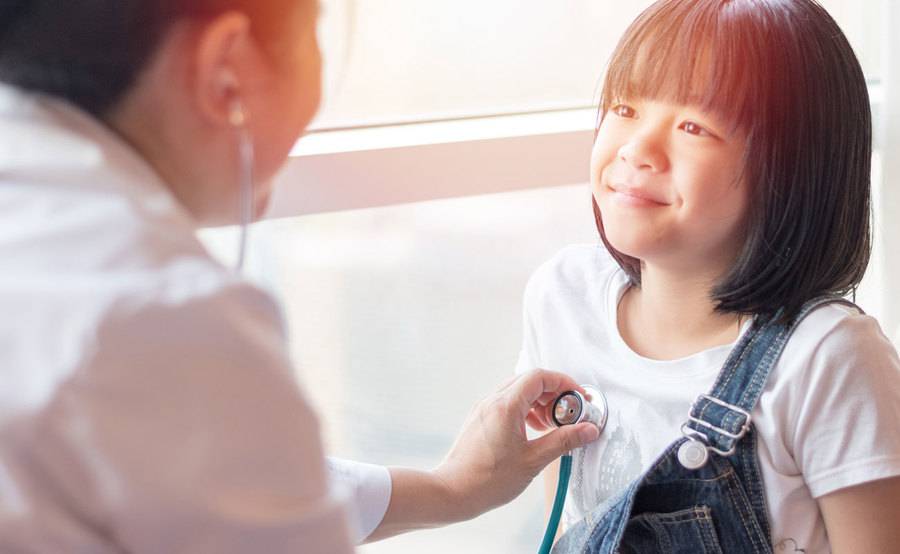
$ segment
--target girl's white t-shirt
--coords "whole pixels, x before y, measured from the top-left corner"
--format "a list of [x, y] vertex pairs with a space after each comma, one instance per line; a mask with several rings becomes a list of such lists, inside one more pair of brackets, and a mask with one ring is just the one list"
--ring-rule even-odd
[[[817, 309], [799, 324], [772, 373], [751, 417], [758, 432], [758, 452], [775, 552], [830, 552], [826, 529], [815, 499], [842, 488], [900, 475], [900, 366], [896, 352], [874, 319], [844, 305], [832, 304]], [[644, 358], [630, 349], [618, 333], [616, 305], [628, 286], [626, 275], [601, 245], [578, 245], [565, 248], [536, 271], [527, 285], [524, 301], [524, 337], [517, 372], [540, 368], [564, 372], [603, 391], [610, 407], [607, 427], [598, 441], [576, 452], [564, 520], [570, 525], [639, 476], [677, 438], [695, 397], [710, 390], [733, 345], [723, 345], [681, 359], [661, 361]]]

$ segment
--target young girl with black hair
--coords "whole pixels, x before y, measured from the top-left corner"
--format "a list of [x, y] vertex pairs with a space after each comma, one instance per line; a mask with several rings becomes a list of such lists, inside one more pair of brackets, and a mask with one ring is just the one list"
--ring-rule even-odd
[[[858, 286], [870, 254], [871, 117], [865, 77], [849, 44], [827, 11], [811, 0], [663, 0], [652, 5], [629, 27], [613, 55], [605, 79], [591, 167], [593, 209], [603, 246], [568, 246], [535, 272], [525, 292], [525, 330], [519, 370], [541, 367], [562, 371], [606, 393], [610, 420], [601, 440], [575, 452], [566, 513], [568, 531], [555, 546], [558, 552], [895, 552], [900, 541], [900, 372], [897, 353], [873, 319], [842, 298]], [[542, 418], [531, 418], [534, 427], [547, 427]]]

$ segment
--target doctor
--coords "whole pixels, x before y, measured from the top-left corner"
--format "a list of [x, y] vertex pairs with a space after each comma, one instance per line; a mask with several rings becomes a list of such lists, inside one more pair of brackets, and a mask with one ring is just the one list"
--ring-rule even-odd
[[320, 57], [314, 32], [318, 6], [311, 0], [0, 0], [0, 552], [347, 553], [355, 542], [466, 520], [515, 498], [548, 461], [598, 436], [592, 424], [555, 430], [532, 442], [525, 438], [524, 423], [538, 421], [533, 411], [576, 383], [561, 375], [539, 370], [515, 380], [475, 407], [446, 459], [432, 471], [380, 467], [324, 458], [316, 416], [292, 376], [280, 313], [273, 300], [212, 260], [194, 237], [197, 226], [235, 222], [239, 211], [240, 137], [248, 137], [255, 149], [253, 196], [259, 212], [267, 205], [270, 181], [320, 104]]

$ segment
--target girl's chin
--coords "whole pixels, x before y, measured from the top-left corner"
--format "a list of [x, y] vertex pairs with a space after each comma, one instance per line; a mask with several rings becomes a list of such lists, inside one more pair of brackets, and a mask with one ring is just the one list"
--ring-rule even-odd
[[623, 237], [615, 233], [611, 233], [607, 229], [606, 238], [610, 245], [617, 251], [627, 256], [634, 258], [643, 260], [652, 259], [665, 249], [665, 245], [658, 239], [654, 239], [650, 237], [633, 236]]
[[608, 198], [604, 198], [600, 206], [604, 229], [607, 240], [613, 248], [625, 255], [640, 259], [647, 259], [666, 251], [666, 243], [670, 233], [665, 231], [669, 223], [666, 218], [659, 218], [660, 212], [636, 210], [618, 205]]

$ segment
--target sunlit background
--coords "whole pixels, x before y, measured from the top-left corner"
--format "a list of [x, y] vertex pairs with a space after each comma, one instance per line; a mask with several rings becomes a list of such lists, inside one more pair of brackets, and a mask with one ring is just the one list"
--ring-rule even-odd
[[[346, 210], [267, 220], [253, 230], [249, 274], [283, 300], [297, 372], [323, 416], [327, 448], [332, 454], [370, 462], [427, 468], [439, 463], [472, 405], [512, 374], [521, 341], [521, 297], [528, 276], [540, 263], [568, 243], [596, 243], [587, 185], [576, 180], [562, 186], [557, 182], [499, 193], [489, 186], [466, 187], [459, 197], [396, 205], [377, 179], [352, 185], [366, 188], [376, 208]], [[335, 131], [448, 119], [473, 120], [499, 114], [549, 113], [594, 105], [601, 72], [620, 34], [648, 1], [456, 0], [325, 0], [320, 32], [326, 59], [326, 100], [311, 135], [298, 145], [328, 135], [339, 144], [350, 137]], [[388, 553], [525, 552], [537, 550], [544, 524], [542, 491], [537, 483], [509, 505], [470, 522], [438, 530], [416, 533], [361, 547], [364, 554]], [[861, 58], [880, 111], [884, 1], [832, 0], [823, 3], [842, 25]], [[858, 299], [867, 312], [885, 318], [883, 258], [886, 250], [880, 235], [877, 256]], [[204, 238], [226, 262], [234, 255], [234, 230], [205, 232]], [[281, 203], [280, 213], [305, 213], [301, 194]], [[303, 183], [337, 197], [339, 207], [342, 182]], [[876, 154], [875, 196], [881, 197], [881, 158]], [[416, 165], [417, 157], [392, 150], [402, 164]], [[877, 204], [876, 223], [886, 216], [884, 206]], [[447, 159], [446, 164], [476, 163], [465, 159]], [[586, 182], [588, 160], [585, 154], [583, 175]], [[312, 163], [301, 156], [290, 163]], [[336, 163], [355, 163], [352, 155]]]
[[[450, 3], [437, 0], [324, 0], [320, 36], [327, 60], [325, 103], [313, 128], [345, 127], [365, 124], [593, 106], [596, 89], [607, 60], [626, 27], [652, 1], [568, 0], [559, 3], [542, 0], [458, 0]], [[860, 56], [868, 77], [880, 79], [878, 22], [878, 0], [829, 0], [822, 3], [840, 23]]]

